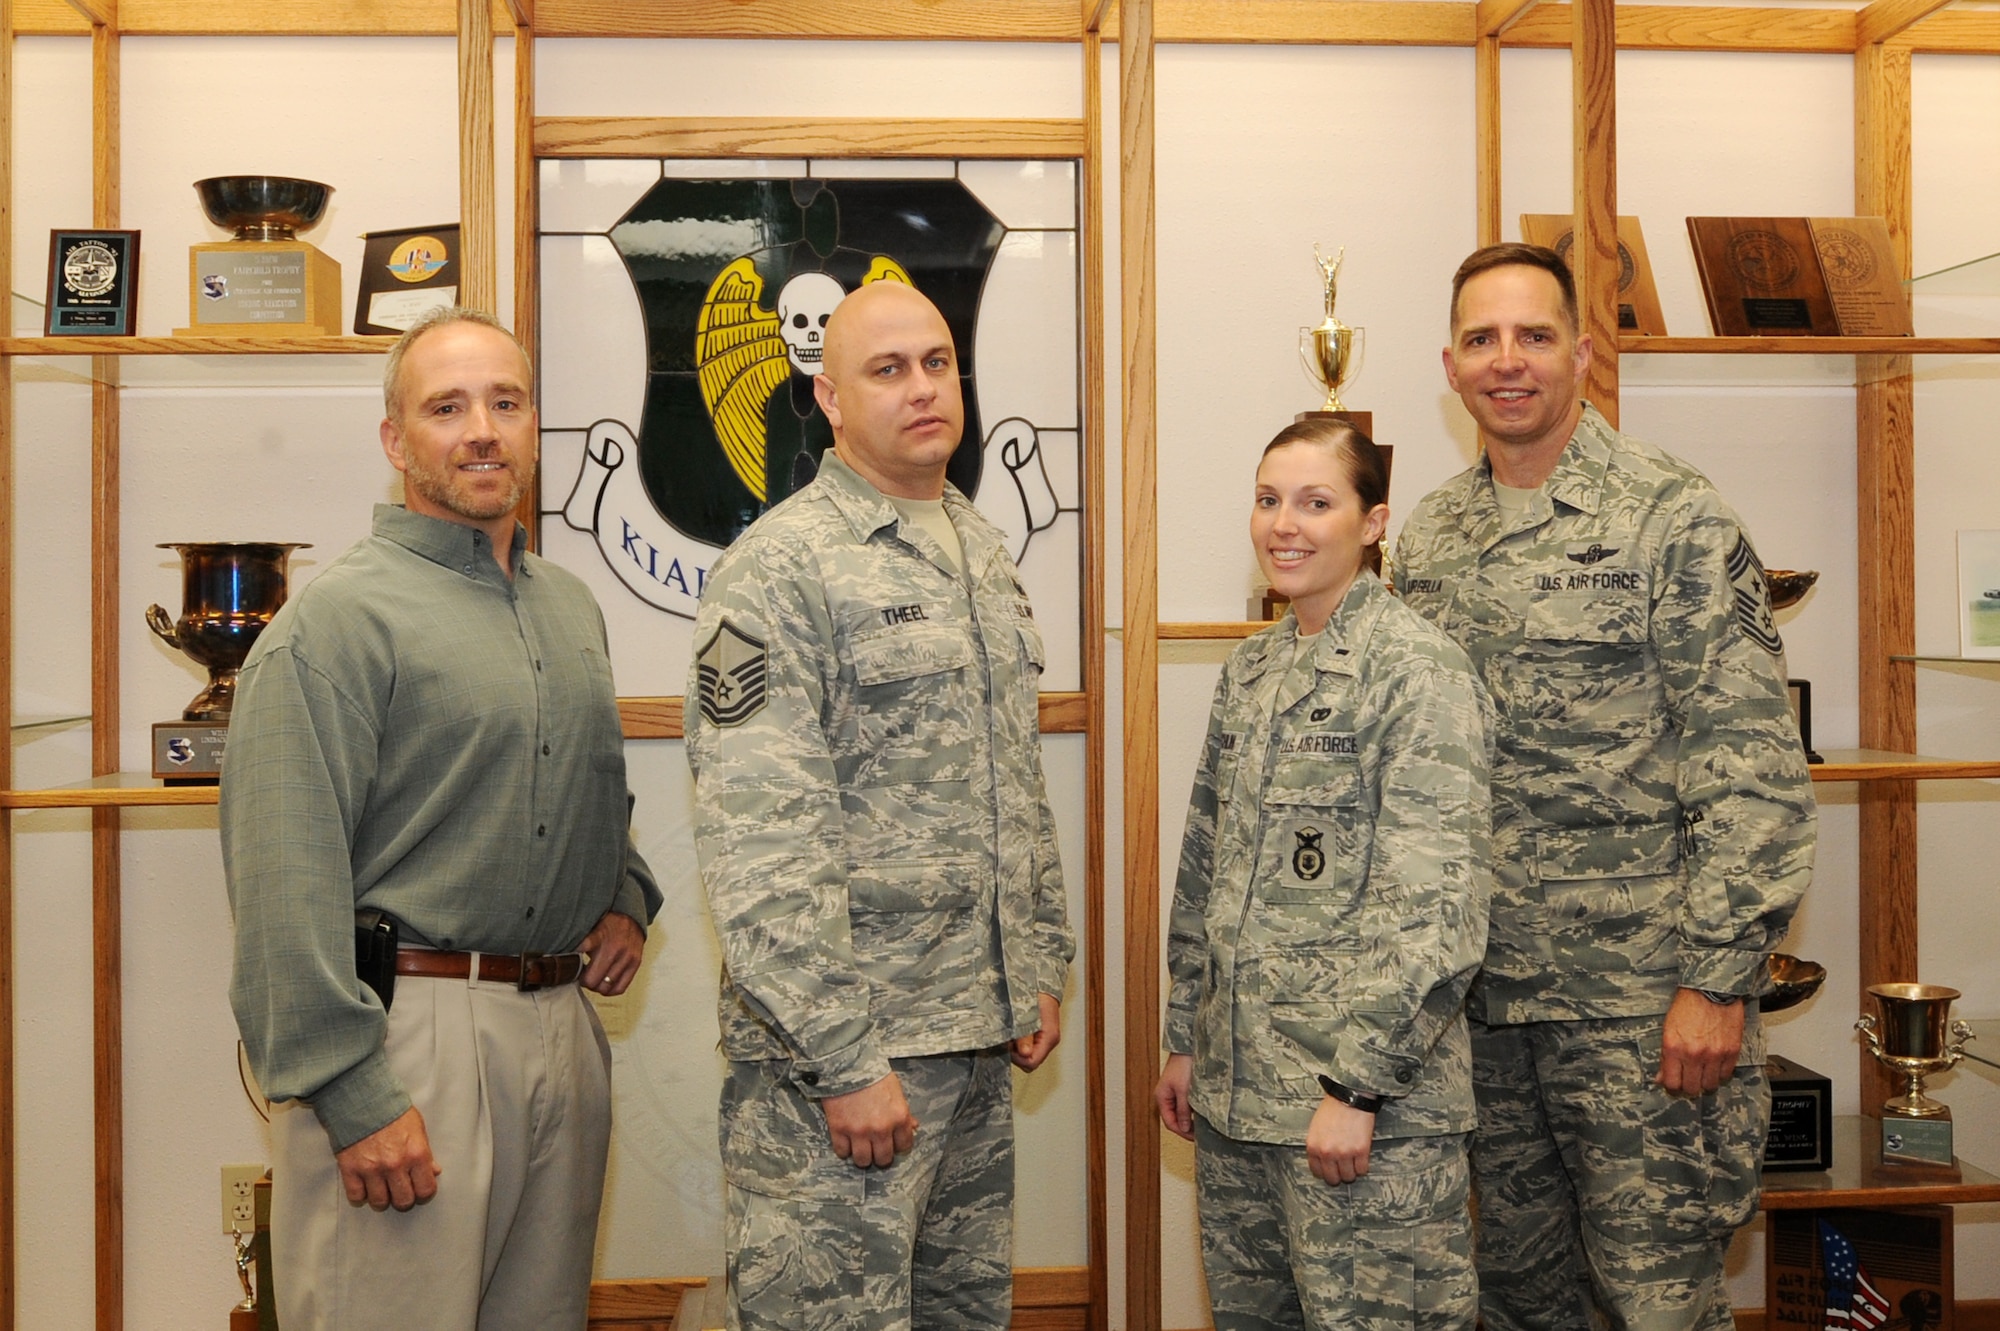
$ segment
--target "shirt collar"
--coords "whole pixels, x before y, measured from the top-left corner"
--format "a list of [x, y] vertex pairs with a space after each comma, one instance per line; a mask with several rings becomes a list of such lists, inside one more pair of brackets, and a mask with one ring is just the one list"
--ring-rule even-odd
[[[886, 527], [897, 526], [902, 520], [900, 512], [878, 488], [838, 456], [834, 450], [828, 449], [821, 457], [816, 481], [859, 540], [866, 541]], [[980, 524], [953, 521], [965, 553], [968, 574], [977, 578], [992, 555]], [[942, 496], [947, 514], [973, 509], [970, 499], [947, 481]]]
[[[373, 534], [401, 546], [438, 565], [469, 574], [482, 568], [504, 578], [494, 558], [491, 542], [482, 529], [417, 513], [399, 505], [377, 504], [373, 516]], [[509, 562], [517, 575], [533, 575], [528, 562], [522, 557], [526, 549], [527, 532], [517, 520], [514, 526]]]

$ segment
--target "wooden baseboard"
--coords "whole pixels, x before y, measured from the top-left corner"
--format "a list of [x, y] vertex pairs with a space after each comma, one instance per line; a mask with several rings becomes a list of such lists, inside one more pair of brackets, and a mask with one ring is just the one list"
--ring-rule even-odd
[[[2000, 1300], [1958, 1300], [1955, 1306], [1955, 1331], [2000, 1331]], [[1737, 1331], [1766, 1331], [1767, 1323], [1765, 1310], [1761, 1308], [1741, 1308], [1733, 1310]]]
[[[589, 1331], [704, 1331], [722, 1325], [722, 1307], [708, 1308], [708, 1280], [699, 1277], [593, 1281], [588, 1320]], [[1088, 1270], [1084, 1267], [1018, 1268], [1015, 1273], [1013, 1331], [1087, 1331]]]

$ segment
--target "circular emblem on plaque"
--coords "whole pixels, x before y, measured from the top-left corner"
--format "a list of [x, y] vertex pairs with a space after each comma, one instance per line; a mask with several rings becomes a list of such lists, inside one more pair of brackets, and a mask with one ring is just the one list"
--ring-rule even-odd
[[[1636, 261], [1626, 244], [1620, 239], [1617, 248], [1620, 264], [1620, 272], [1617, 288], [1621, 293], [1629, 289], [1636, 277]], [[1574, 231], [1565, 234], [1559, 239], [1555, 248], [1559, 257], [1568, 265], [1570, 252], [1574, 243]]]
[[406, 283], [416, 283], [425, 280], [445, 267], [447, 262], [445, 245], [440, 239], [427, 235], [419, 235], [404, 240], [394, 248], [386, 265], [391, 273]]
[[1801, 270], [1801, 261], [1796, 249], [1780, 235], [1763, 229], [1740, 232], [1730, 239], [1727, 252], [1731, 271], [1749, 288], [1766, 291], [1781, 291], [1793, 284]]
[[62, 272], [65, 289], [80, 297], [99, 297], [111, 291], [117, 280], [118, 266], [117, 257], [108, 245], [96, 240], [85, 240], [70, 249], [64, 259]]
[[1871, 281], [1876, 271], [1876, 261], [1873, 251], [1863, 237], [1849, 229], [1816, 229], [1814, 233], [1820, 257], [1830, 276], [1846, 286], [1857, 286]]

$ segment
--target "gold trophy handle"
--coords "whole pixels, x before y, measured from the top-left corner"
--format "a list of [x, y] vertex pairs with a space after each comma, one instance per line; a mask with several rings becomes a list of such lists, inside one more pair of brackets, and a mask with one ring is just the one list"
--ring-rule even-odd
[[1954, 1020], [1951, 1030], [1953, 1041], [1943, 1052], [1949, 1061], [1945, 1068], [1955, 1067], [1965, 1056], [1965, 1044], [1977, 1037], [1968, 1022], [1962, 1019]]
[[152, 604], [145, 613], [145, 619], [151, 630], [169, 646], [177, 650], [181, 648], [172, 619], [160, 605]]
[[1885, 1056], [1878, 1037], [1876, 1018], [1872, 1015], [1864, 1015], [1855, 1022], [1855, 1029], [1862, 1033], [1872, 1055], [1879, 1060]]

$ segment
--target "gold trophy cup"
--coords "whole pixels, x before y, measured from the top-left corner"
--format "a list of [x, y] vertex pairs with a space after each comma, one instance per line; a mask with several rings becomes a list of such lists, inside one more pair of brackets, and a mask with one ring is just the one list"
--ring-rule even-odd
[[1314, 250], [1316, 263], [1322, 275], [1325, 315], [1320, 325], [1300, 328], [1299, 353], [1307, 373], [1325, 392], [1325, 399], [1318, 411], [1299, 414], [1299, 420], [1330, 415], [1345, 420], [1372, 437], [1372, 413], [1349, 411], [1341, 401], [1339, 392], [1357, 377], [1365, 354], [1364, 330], [1346, 325], [1335, 314], [1339, 270], [1344, 257], [1344, 246], [1329, 263], [1316, 243]]
[[1950, 1069], [1964, 1057], [1964, 1046], [1974, 1035], [1966, 1021], [1947, 1022], [1951, 1003], [1962, 995], [1957, 990], [1941, 986], [1911, 983], [1873, 985], [1866, 990], [1875, 1000], [1881, 1015], [1865, 1015], [1856, 1022], [1873, 1056], [1907, 1081], [1905, 1093], [1887, 1100], [1882, 1109], [1882, 1159], [1885, 1164], [1905, 1164], [1955, 1169], [1950, 1109], [1925, 1095], [1924, 1078]]
[[179, 619], [172, 619], [160, 605], [151, 605], [146, 612], [147, 625], [165, 642], [208, 669], [209, 681], [184, 710], [182, 722], [157, 723], [154, 728], [154, 777], [176, 784], [212, 784], [219, 775], [222, 749], [240, 668], [258, 637], [287, 598], [287, 562], [292, 551], [310, 546], [302, 543], [161, 543], [160, 548], [176, 550], [182, 558], [183, 608]]

